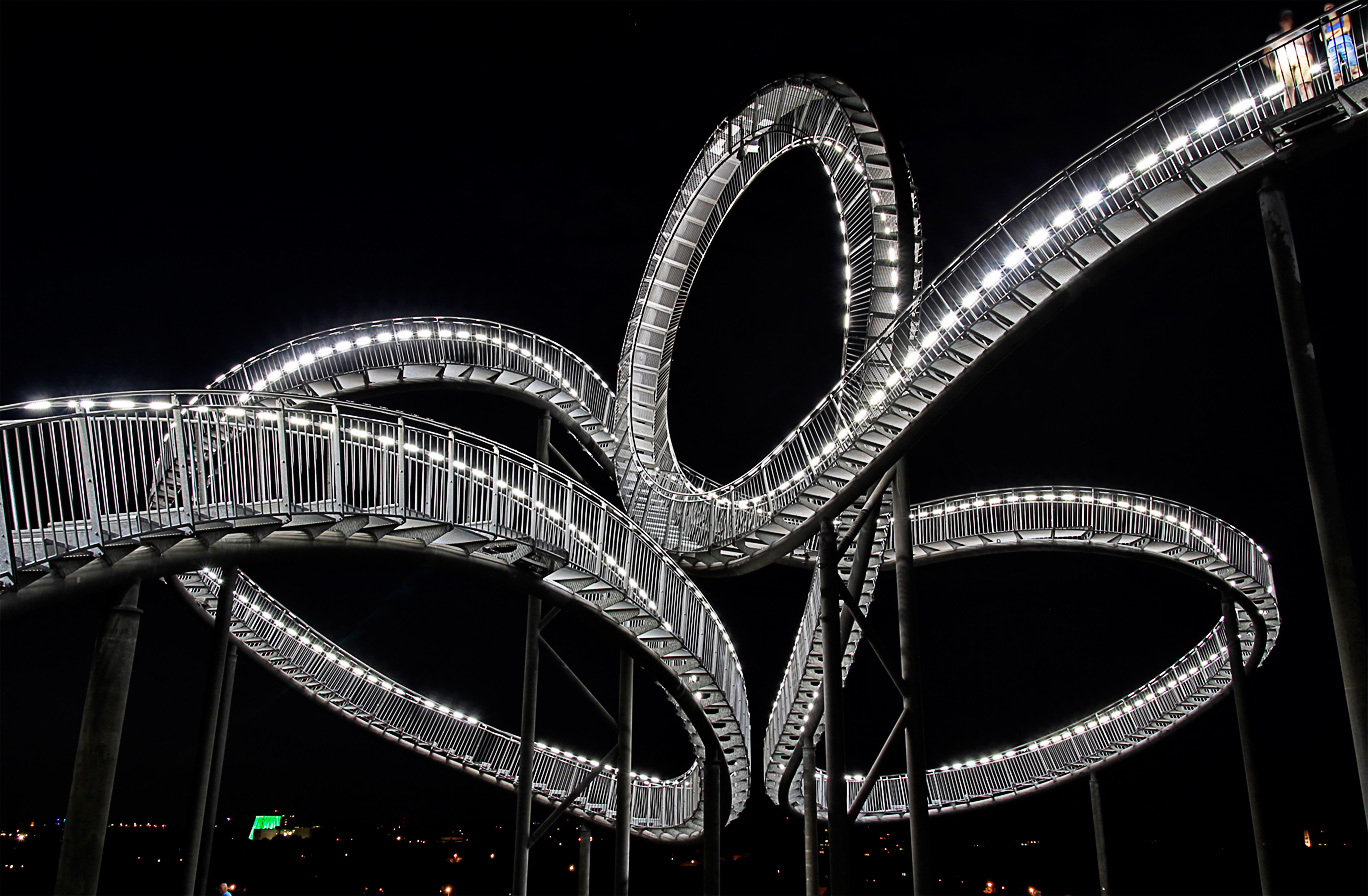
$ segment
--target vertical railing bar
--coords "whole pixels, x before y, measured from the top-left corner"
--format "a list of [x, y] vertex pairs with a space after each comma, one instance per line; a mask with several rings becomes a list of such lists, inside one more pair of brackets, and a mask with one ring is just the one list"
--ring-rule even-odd
[[341, 418], [338, 406], [334, 404], [331, 408], [332, 419], [329, 434], [329, 442], [332, 473], [332, 495], [336, 512], [343, 513], [345, 505], [343, 498], [342, 472], [340, 431], [341, 427]]
[[291, 467], [288, 454], [288, 434], [286, 428], [286, 410], [284, 401], [281, 401], [277, 418], [276, 436], [280, 487], [279, 509], [282, 514], [291, 514], [293, 510], [293, 489], [291, 479]]

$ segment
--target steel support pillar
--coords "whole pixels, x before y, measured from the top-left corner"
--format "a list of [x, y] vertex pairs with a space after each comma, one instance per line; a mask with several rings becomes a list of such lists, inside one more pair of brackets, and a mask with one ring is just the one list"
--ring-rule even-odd
[[1258, 194], [1309, 486], [1355, 752], [1363, 810], [1368, 821], [1368, 690], [1365, 686], [1365, 668], [1368, 664], [1363, 613], [1358, 601], [1346, 526], [1300, 277], [1289, 214], [1278, 174], [1271, 172], [1264, 177]]
[[843, 703], [841, 613], [840, 590], [844, 589], [837, 567], [836, 540], [831, 521], [823, 520], [819, 537], [819, 565], [821, 600], [821, 626], [823, 650], [823, 680], [827, 793], [829, 881], [828, 894], [844, 896], [849, 893], [846, 799], [846, 751]]
[[204, 701], [199, 744], [199, 758], [188, 825], [189, 830], [182, 890], [188, 896], [198, 893], [199, 866], [206, 814], [213, 775], [213, 766], [219, 710], [230, 643], [230, 632], [235, 588], [238, 580], [238, 571], [234, 566], [223, 570], [223, 577], [219, 585], [215, 607], [215, 621], [210, 666]]
[[525, 637], [524, 672], [516, 801], [514, 860], [512, 892], [516, 896], [526, 896], [528, 885], [529, 862], [533, 793], [533, 761], [535, 753], [535, 741], [541, 617], [541, 601], [530, 594], [527, 598], [527, 611]]
[[1245, 772], [1250, 812], [1261, 890], [1265, 896], [1272, 892], [1270, 871], [1264, 836], [1261, 794], [1253, 751], [1254, 739], [1251, 729], [1252, 719], [1249, 711], [1246, 673], [1238, 633], [1238, 625], [1233, 598], [1222, 593], [1221, 602], [1223, 620], [1241, 748]]
[[926, 779], [926, 753], [924, 735], [924, 715], [916, 606], [913, 588], [913, 545], [910, 516], [910, 461], [905, 457], [898, 461], [893, 488], [895, 569], [901, 671], [904, 683], [903, 711], [906, 721], [904, 736], [908, 782], [911, 874], [912, 893], [925, 894], [930, 892], [928, 817], [929, 794]]
[[196, 887], [195, 893], [207, 892], [223, 765], [226, 748], [226, 741], [238, 653], [236, 643], [230, 640], [224, 667], [214, 734], [214, 744], [208, 795], [202, 825]]
[[137, 606], [141, 584], [135, 582], [109, 611], [94, 652], [78, 742], [55, 883], [56, 895], [96, 893], [102, 858], [141, 611]]
[[626, 896], [629, 890], [630, 840], [633, 799], [631, 786], [634, 682], [634, 662], [628, 654], [624, 652], [620, 654], [619, 674], [618, 743], [618, 774], [616, 782], [616, 832], [613, 893], [617, 896]]
[[1108, 896], [1110, 889], [1107, 854], [1103, 821], [1100, 787], [1097, 773], [1094, 769], [1089, 776], [1089, 785], [1091, 800], [1093, 826], [1100, 892], [1101, 896]]
[[805, 896], [819, 896], [820, 890], [819, 849], [819, 820], [816, 809], [817, 800], [816, 783], [816, 751], [810, 734], [805, 731], [801, 738], [802, 764], [802, 792], [804, 807]]
[[540, 415], [538, 423], [535, 458], [543, 464], [550, 464], [550, 440], [552, 419], [549, 411], [543, 410]]
[[576, 869], [577, 873], [577, 896], [589, 896], [590, 890], [590, 870], [592, 839], [591, 829], [587, 823], [581, 822], [579, 828], [578, 856]]
[[704, 797], [704, 871], [703, 896], [721, 896], [721, 842], [726, 813], [722, 803], [722, 780], [726, 772], [724, 760], [716, 747], [711, 747], [705, 760]]

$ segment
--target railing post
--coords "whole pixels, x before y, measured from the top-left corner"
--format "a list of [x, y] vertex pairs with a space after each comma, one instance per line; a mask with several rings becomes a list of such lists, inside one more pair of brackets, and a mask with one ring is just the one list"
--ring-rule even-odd
[[210, 791], [213, 787], [214, 756], [218, 742], [218, 723], [230, 642], [232, 610], [239, 570], [234, 567], [225, 568], [217, 593], [212, 649], [203, 706], [193, 797], [188, 823], [189, 832], [182, 889], [189, 896], [198, 892], [199, 864]]
[[1097, 771], [1095, 769], [1090, 772], [1089, 781], [1096, 856], [1100, 891], [1101, 896], [1108, 896], [1110, 891], [1107, 852], [1105, 839], [1100, 788]]
[[177, 483], [180, 489], [185, 524], [193, 524], [193, 509], [195, 505], [195, 494], [192, 489], [192, 485], [186, 440], [184, 410], [179, 404], [178, 396], [172, 396], [171, 432], [172, 448], [176, 471]]
[[525, 896], [528, 888], [529, 861], [533, 791], [533, 762], [535, 751], [535, 736], [540, 645], [541, 601], [530, 594], [527, 598], [527, 608], [524, 655], [524, 672], [516, 802], [513, 886], [512, 891], [515, 896]]
[[406, 460], [404, 445], [406, 440], [406, 429], [404, 421], [401, 417], [397, 425], [397, 432], [396, 455], [398, 467], [397, 472], [397, 485], [398, 491], [396, 504], [401, 515], [407, 517], [408, 514]]
[[804, 807], [805, 896], [819, 896], [820, 891], [819, 850], [819, 821], [817, 810], [816, 769], [816, 753], [811, 734], [805, 729], [801, 737], [802, 765], [802, 791]]
[[446, 514], [444, 521], [454, 523], [456, 512], [456, 470], [455, 466], [456, 454], [456, 438], [454, 432], [449, 431], [447, 456], [445, 462], [447, 477]]
[[1228, 593], [1223, 592], [1221, 598], [1224, 630], [1243, 761], [1245, 771], [1250, 813], [1261, 891], [1266, 896], [1272, 892], [1271, 874], [1265, 845], [1260, 788], [1253, 751], [1252, 720], [1249, 709], [1246, 676], [1234, 601]]
[[100, 512], [97, 490], [95, 484], [95, 474], [94, 455], [87, 412], [83, 409], [73, 418], [78, 434], [78, 450], [81, 464], [82, 490], [86, 513], [90, 524], [90, 535], [94, 543], [101, 543]]
[[845, 587], [839, 578], [834, 531], [830, 520], [822, 520], [819, 538], [819, 566], [821, 601], [821, 629], [823, 653], [823, 682], [826, 750], [829, 881], [828, 893], [837, 896], [848, 895], [847, 797], [845, 775], [845, 733], [843, 705], [841, 607], [838, 590]]
[[905, 716], [904, 741], [907, 767], [912, 889], [913, 894], [930, 893], [928, 827], [929, 797], [926, 780], [926, 759], [921, 674], [916, 607], [913, 578], [913, 545], [910, 517], [910, 463], [905, 456], [899, 460], [893, 486], [895, 566], [901, 673], [905, 687], [903, 702]]
[[329, 441], [331, 456], [333, 498], [336, 512], [344, 512], [341, 453], [341, 422], [339, 408], [335, 405], [331, 405], [332, 428], [329, 432]]
[[94, 894], [97, 888], [141, 612], [137, 605], [141, 583], [135, 582], [127, 588], [118, 604], [110, 608], [94, 653], [78, 743], [55, 884], [55, 894]]
[[634, 662], [626, 652], [621, 652], [619, 666], [618, 749], [618, 774], [616, 782], [616, 838], [615, 847], [614, 896], [626, 896], [629, 890], [630, 840], [633, 799], [631, 784], [633, 725]]
[[1319, 542], [1357, 765], [1363, 810], [1368, 820], [1368, 683], [1364, 680], [1368, 657], [1363, 613], [1358, 598], [1329, 430], [1326, 419], [1288, 210], [1278, 175], [1272, 172], [1265, 176], [1259, 191], [1259, 199], [1309, 486], [1311, 502]]
[[294, 504], [288, 452], [288, 438], [285, 406], [283, 400], [277, 418], [277, 440], [280, 487], [281, 512], [287, 514], [292, 513]]
[[[6, 476], [5, 480], [0, 480], [0, 584], [12, 582], [14, 566], [13, 559], [14, 555], [13, 542], [8, 513], [8, 506], [11, 494]], [[6, 456], [6, 464], [8, 468], [8, 438], [0, 438], [0, 452]]]

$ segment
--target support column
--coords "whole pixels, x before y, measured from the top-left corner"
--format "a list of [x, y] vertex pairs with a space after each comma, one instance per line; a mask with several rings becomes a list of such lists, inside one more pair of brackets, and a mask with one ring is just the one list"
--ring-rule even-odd
[[119, 603], [110, 609], [95, 647], [79, 737], [55, 883], [55, 894], [95, 894], [99, 876], [141, 611], [137, 606], [141, 584], [135, 582], [125, 591]]
[[903, 704], [906, 721], [904, 736], [909, 792], [910, 855], [912, 892], [919, 895], [931, 892], [929, 867], [928, 818], [929, 795], [926, 780], [926, 755], [924, 735], [924, 716], [915, 596], [913, 590], [913, 545], [910, 516], [910, 463], [905, 457], [899, 460], [893, 489], [895, 569], [901, 673], [905, 684]]
[[590, 870], [592, 839], [591, 827], [582, 821], [579, 828], [579, 836], [577, 869], [577, 896], [589, 896], [590, 889]]
[[804, 809], [805, 896], [820, 896], [819, 846], [819, 820], [816, 808], [817, 801], [816, 782], [816, 751], [810, 734], [805, 731], [801, 739], [802, 761], [802, 790]]
[[620, 656], [618, 724], [618, 774], [616, 782], [616, 832], [614, 872], [614, 896], [626, 896], [629, 889], [630, 839], [633, 800], [631, 786], [634, 684], [634, 661], [624, 651]]
[[1249, 709], [1246, 674], [1238, 633], [1238, 625], [1233, 598], [1224, 592], [1221, 597], [1223, 620], [1241, 748], [1245, 772], [1256, 856], [1262, 895], [1267, 896], [1271, 893], [1271, 876], [1265, 844], [1259, 783], [1253, 751], [1252, 720]]
[[834, 896], [845, 896], [849, 893], [846, 800], [846, 761], [842, 671], [841, 604], [838, 589], [844, 588], [837, 568], [836, 541], [831, 522], [823, 520], [819, 540], [819, 564], [821, 599], [821, 628], [823, 648], [823, 680], [827, 790], [829, 881], [828, 893]]
[[1107, 855], [1103, 822], [1102, 807], [1099, 782], [1096, 770], [1091, 770], [1089, 777], [1089, 782], [1096, 855], [1101, 896], [1108, 896], [1110, 889]]
[[1363, 613], [1358, 601], [1341, 498], [1321, 392], [1289, 216], [1278, 173], [1266, 174], [1258, 193], [1309, 486], [1355, 752], [1363, 810], [1368, 820], [1368, 689], [1365, 685], [1365, 668], [1368, 664]]
[[512, 893], [521, 896], [527, 894], [533, 796], [533, 761], [535, 753], [535, 739], [541, 617], [541, 601], [530, 594], [527, 599], [527, 611], [525, 637], [524, 672], [516, 801], [514, 864]]
[[545, 464], [549, 464], [550, 458], [551, 415], [549, 411], [543, 410], [539, 418], [538, 424], [535, 456], [538, 461]]
[[704, 799], [704, 875], [703, 890], [704, 896], [720, 896], [721, 891], [720, 880], [721, 839], [726, 813], [722, 803], [722, 780], [726, 773], [725, 764], [719, 752], [714, 752], [715, 748], [709, 748], [709, 754], [705, 762]]
[[218, 590], [215, 608], [215, 620], [211, 658], [203, 708], [199, 744], [199, 754], [191, 810], [188, 822], [189, 834], [187, 845], [182, 891], [188, 896], [196, 893], [205, 816], [212, 779], [217, 725], [230, 640], [230, 631], [234, 594], [239, 571], [234, 567], [225, 568]]
[[201, 894], [207, 891], [223, 765], [226, 748], [226, 741], [238, 653], [236, 643], [230, 640], [224, 668], [214, 735], [214, 744], [209, 789], [201, 832], [201, 841], [195, 893]]

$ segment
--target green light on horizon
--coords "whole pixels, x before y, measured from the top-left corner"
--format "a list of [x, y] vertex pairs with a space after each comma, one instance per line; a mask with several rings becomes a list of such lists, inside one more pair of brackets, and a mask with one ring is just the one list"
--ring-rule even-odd
[[256, 816], [254, 822], [252, 830], [254, 832], [258, 830], [272, 830], [280, 827], [281, 820], [282, 816], [276, 815], [270, 815], [268, 816]]

